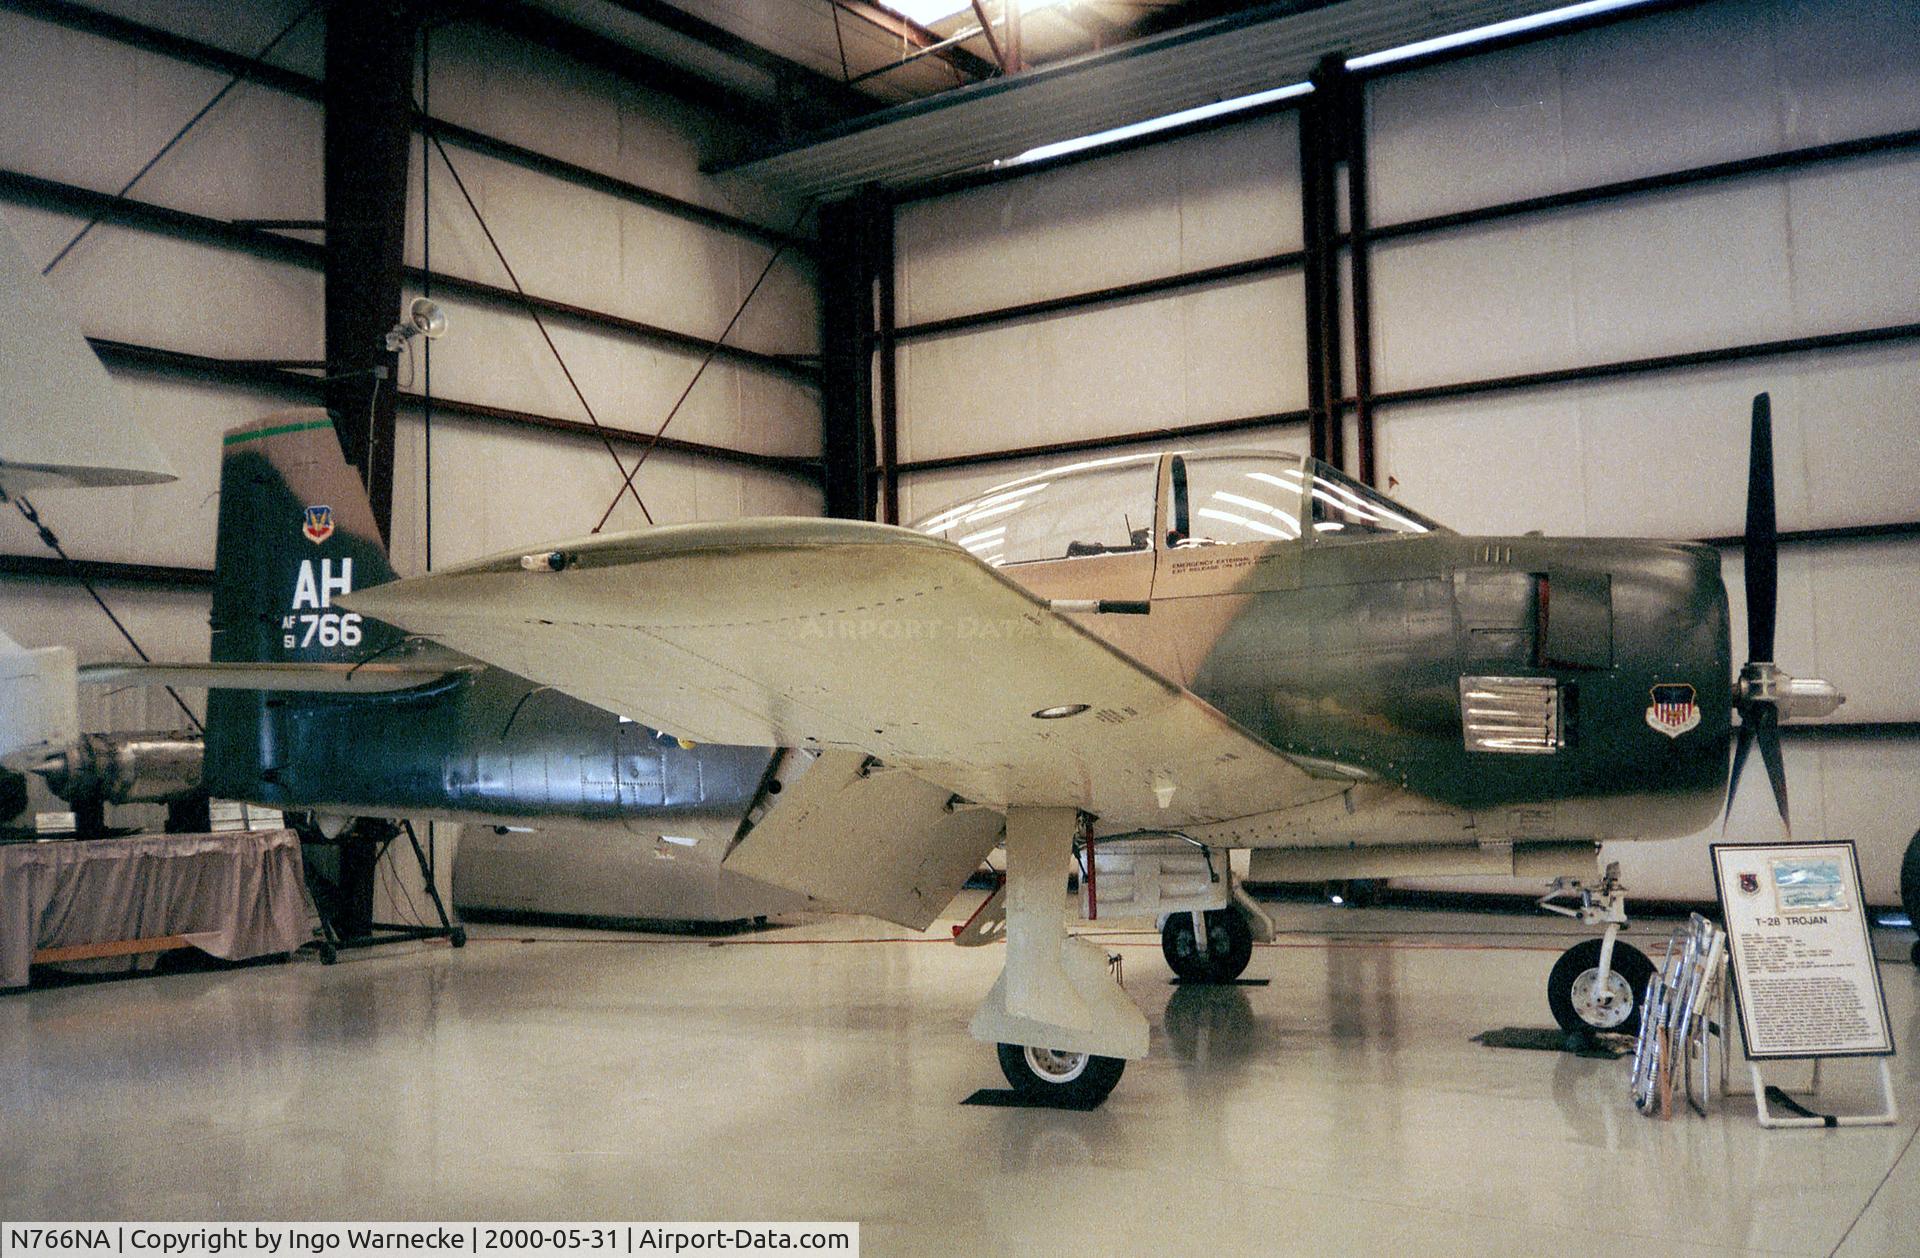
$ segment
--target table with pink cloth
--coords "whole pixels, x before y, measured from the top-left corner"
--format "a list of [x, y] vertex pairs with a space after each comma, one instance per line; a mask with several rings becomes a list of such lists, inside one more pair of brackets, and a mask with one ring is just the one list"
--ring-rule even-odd
[[0, 844], [0, 989], [26, 985], [35, 950], [176, 936], [217, 958], [237, 960], [293, 951], [312, 937], [311, 914], [297, 834], [284, 830], [187, 835], [145, 834], [119, 838]]

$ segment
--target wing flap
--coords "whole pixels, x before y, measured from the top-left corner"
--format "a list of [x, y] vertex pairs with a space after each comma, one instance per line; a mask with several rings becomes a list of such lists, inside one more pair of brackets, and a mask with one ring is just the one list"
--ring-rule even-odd
[[999, 839], [1000, 815], [981, 808], [949, 810], [950, 792], [909, 772], [872, 768], [869, 757], [856, 752], [832, 751], [825, 753], [780, 796], [778, 804], [745, 837], [724, 862], [725, 869], [818, 899], [837, 909], [871, 915], [916, 930], [925, 930], [950, 902]]

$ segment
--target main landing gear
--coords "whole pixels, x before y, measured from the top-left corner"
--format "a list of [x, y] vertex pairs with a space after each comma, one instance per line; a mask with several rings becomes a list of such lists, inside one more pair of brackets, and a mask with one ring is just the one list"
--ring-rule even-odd
[[[1629, 1035], [1638, 1034], [1646, 984], [1655, 967], [1636, 947], [1618, 941], [1619, 932], [1627, 923], [1624, 888], [1618, 882], [1618, 863], [1609, 863], [1598, 887], [1587, 887], [1576, 879], [1558, 878], [1538, 906], [1548, 911], [1580, 920], [1588, 926], [1604, 926], [1603, 937], [1584, 941], [1567, 950], [1553, 966], [1548, 979], [1548, 1003], [1560, 1028], [1567, 1032], [1611, 1031]], [[1578, 895], [1578, 905], [1554, 903], [1562, 897]]]
[[1231, 982], [1246, 969], [1252, 954], [1253, 932], [1245, 914], [1230, 903], [1225, 909], [1174, 913], [1165, 922], [1161, 934], [1163, 953], [1169, 966], [1182, 981], [1219, 984]]
[[1126, 1060], [1147, 1055], [1148, 1022], [1111, 975], [1105, 952], [1066, 933], [1060, 880], [1068, 865], [1080, 823], [1076, 809], [1018, 806], [1007, 811], [1004, 904], [1007, 943], [1004, 969], [969, 1026], [974, 1038], [996, 1045], [1000, 1066], [1014, 1089], [1027, 1098], [1067, 1108], [1091, 1108], [1104, 1100], [1120, 1079]]

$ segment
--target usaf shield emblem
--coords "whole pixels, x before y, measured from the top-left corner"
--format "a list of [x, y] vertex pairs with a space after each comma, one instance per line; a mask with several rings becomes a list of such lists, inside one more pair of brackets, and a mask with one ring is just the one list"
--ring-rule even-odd
[[1760, 883], [1757, 873], [1749, 872], [1743, 872], [1738, 875], [1739, 889], [1744, 895], [1758, 895], [1760, 888]]
[[322, 543], [330, 537], [334, 531], [333, 514], [331, 505], [313, 505], [305, 508], [302, 531], [305, 537], [316, 544]]
[[1645, 718], [1650, 727], [1670, 738], [1674, 738], [1696, 727], [1701, 721], [1694, 688], [1691, 684], [1663, 684], [1652, 687], [1650, 706], [1646, 709]]

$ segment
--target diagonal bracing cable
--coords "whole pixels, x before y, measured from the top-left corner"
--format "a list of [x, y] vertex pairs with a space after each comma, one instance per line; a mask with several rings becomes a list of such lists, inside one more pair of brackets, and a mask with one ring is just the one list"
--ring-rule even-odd
[[[621, 492], [633, 489], [634, 479], [707, 369], [788, 246], [783, 242], [773, 250], [761, 272], [720, 334], [712, 344], [660, 426], [642, 449], [631, 471], [623, 469], [624, 483]], [[621, 499], [618, 491], [591, 532], [597, 534], [603, 529]], [[804, 207], [787, 234], [797, 230], [811, 206]], [[648, 523], [653, 523], [649, 514]]]
[[433, 145], [516, 292], [526, 303], [527, 311], [608, 453], [624, 478], [623, 492], [630, 493], [650, 525], [653, 521], [611, 439], [606, 433], [549, 332], [539, 310], [527, 298], [527, 294], [437, 134], [430, 135]]
[[838, 50], [840, 67], [842, 71], [843, 83], [850, 82], [851, 76], [849, 68], [841, 25], [841, 17], [839, 0], [829, 0]]
[[[268, 42], [197, 112], [114, 194], [114, 204], [123, 200], [140, 181], [203, 119], [232, 91], [245, 79], [249, 69], [264, 62], [276, 47], [321, 7], [322, 0], [314, 0]], [[110, 205], [99, 210], [56, 254], [43, 268], [42, 275], [48, 275], [97, 226], [114, 207]]]
[[[20, 513], [37, 532], [40, 540], [64, 562], [71, 577], [79, 582], [119, 632], [142, 662], [151, 662], [150, 658], [130, 631], [101, 596], [95, 586], [80, 573], [76, 562], [66, 551], [57, 537], [41, 519], [37, 511], [25, 496], [11, 497], [0, 488], [0, 502], [13, 501]], [[165, 689], [196, 730], [204, 730], [200, 720], [171, 685], [165, 685]]]

